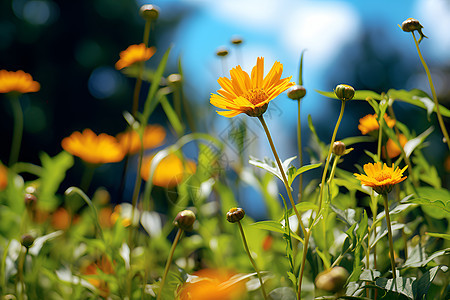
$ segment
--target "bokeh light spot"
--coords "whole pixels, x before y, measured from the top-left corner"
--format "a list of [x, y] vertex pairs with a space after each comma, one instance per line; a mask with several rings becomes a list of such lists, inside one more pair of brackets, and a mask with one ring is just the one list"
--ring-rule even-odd
[[118, 73], [114, 68], [110, 67], [103, 66], [95, 69], [91, 74], [88, 81], [88, 88], [91, 94], [96, 98], [100, 99], [104, 99], [110, 97], [118, 90], [118, 86], [120, 82], [120, 78]]

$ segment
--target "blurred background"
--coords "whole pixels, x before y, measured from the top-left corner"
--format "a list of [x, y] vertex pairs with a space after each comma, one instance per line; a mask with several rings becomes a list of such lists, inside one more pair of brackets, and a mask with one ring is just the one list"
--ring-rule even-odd
[[[292, 76], [297, 82], [300, 53], [304, 50], [303, 84], [308, 92], [302, 103], [302, 125], [304, 129], [304, 144], [308, 141], [307, 115], [311, 115], [321, 140], [329, 141], [338, 115], [340, 102], [320, 96], [315, 90], [331, 91], [338, 83], [347, 83], [358, 89], [369, 89], [379, 93], [389, 90], [418, 88], [430, 93], [427, 79], [417, 54], [411, 34], [403, 32], [397, 25], [410, 17], [418, 19], [424, 27], [423, 31], [429, 38], [421, 42], [421, 50], [430, 68], [441, 104], [450, 107], [450, 0], [351, 1], [289, 0], [159, 0], [152, 1], [102, 0], [55, 1], [49, 0], [2, 0], [0, 4], [0, 69], [15, 71], [20, 69], [31, 74], [41, 85], [41, 92], [23, 95], [20, 100], [26, 117], [20, 160], [39, 164], [39, 152], [45, 152], [53, 156], [61, 151], [61, 140], [75, 131], [91, 128], [94, 132], [115, 135], [127, 128], [122, 112], [131, 110], [134, 79], [128, 78], [114, 68], [120, 52], [129, 46], [142, 42], [144, 21], [138, 14], [141, 4], [156, 4], [160, 9], [160, 16], [152, 28], [149, 43], [158, 49], [148, 63], [149, 68], [156, 68], [162, 56], [169, 46], [173, 46], [165, 75], [179, 72], [178, 64], [180, 60], [184, 76], [184, 93], [196, 115], [198, 131], [210, 133], [226, 142], [230, 120], [217, 115], [213, 106], [209, 104], [209, 95], [220, 88], [217, 82], [218, 76], [229, 76], [228, 70], [239, 64], [249, 72], [259, 56], [264, 56], [267, 71], [276, 60], [284, 65], [284, 77]], [[267, 119], [281, 157], [286, 158], [296, 155], [296, 103], [286, 97], [285, 92], [269, 105]], [[349, 102], [337, 138], [361, 135], [357, 127], [359, 118], [373, 111], [367, 103]], [[429, 127], [425, 111], [397, 102], [394, 107], [398, 119], [408, 125], [411, 130], [419, 134]], [[0, 98], [0, 107], [2, 111], [0, 160], [6, 165], [9, 156], [13, 119], [9, 103]], [[258, 157], [267, 156], [272, 157], [257, 120], [248, 117], [250, 137], [248, 141], [252, 154]], [[423, 150], [442, 173], [442, 162], [447, 153], [439, 131], [435, 131], [428, 139], [433, 146]], [[105, 176], [114, 168], [120, 169], [120, 164], [101, 166], [96, 177], [97, 185], [113, 185], [117, 183], [117, 177]], [[158, 109], [152, 116], [150, 122], [169, 125], [162, 111]], [[215, 53], [221, 47], [228, 49], [229, 55], [222, 60]], [[237, 46], [230, 43], [233, 37], [242, 37], [243, 43]], [[355, 156], [346, 161], [351, 167], [359, 158]], [[76, 179], [77, 164], [75, 170], [67, 180]], [[169, 135], [167, 145], [175, 140], [174, 135]], [[374, 152], [376, 146], [371, 144], [366, 147]], [[233, 161], [232, 148], [228, 160]], [[437, 124], [434, 115], [431, 122]]]

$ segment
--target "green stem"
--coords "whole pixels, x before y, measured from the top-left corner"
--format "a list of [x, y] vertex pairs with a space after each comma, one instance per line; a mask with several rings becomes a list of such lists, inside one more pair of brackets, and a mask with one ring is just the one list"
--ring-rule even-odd
[[85, 165], [85, 169], [81, 180], [80, 187], [85, 193], [88, 193], [88, 190], [90, 185], [93, 178], [94, 173], [97, 166], [97, 165], [86, 163]]
[[276, 150], [272, 139], [268, 128], [262, 115], [258, 117], [263, 127], [266, 134], [272, 151], [276, 160], [279, 169], [283, 179], [283, 182], [285, 186], [291, 204], [298, 220], [298, 222], [301, 227], [304, 234], [306, 234], [306, 231], [302, 222], [301, 217], [296, 207], [292, 194], [291, 189], [288, 183], [285, 172]]
[[166, 262], [166, 264], [163, 276], [161, 280], [159, 291], [157, 298], [157, 300], [160, 300], [161, 298], [162, 292], [170, 266], [172, 261], [174, 252], [177, 244], [183, 232], [183, 231], [180, 227], [172, 244], [172, 246], [170, 250], [169, 256]]
[[388, 198], [387, 193], [383, 194], [382, 194], [384, 201], [385, 214], [388, 231], [389, 247], [391, 264], [393, 276], [394, 280], [396, 277], [396, 272], [395, 263], [394, 252], [392, 234], [391, 224], [390, 219], [388, 202]]
[[26, 257], [28, 253], [28, 248], [27, 248], [25, 253], [22, 253], [22, 250], [20, 251], [18, 268], [17, 273], [18, 271], [18, 278], [21, 290], [19, 294], [18, 292], [18, 299], [20, 300], [24, 300], [25, 286], [23, 275], [24, 271], [24, 265]]
[[[298, 102], [298, 111], [297, 132], [298, 151], [299, 161], [299, 167], [300, 169], [303, 165], [302, 143], [301, 136], [301, 103], [300, 99], [296, 102]], [[299, 175], [299, 185], [298, 202], [301, 202], [302, 198], [303, 182], [303, 173]]]
[[298, 295], [298, 300], [302, 299], [301, 298], [302, 282], [306, 260], [307, 253], [308, 249], [309, 239], [311, 235], [311, 230], [307, 230], [307, 234], [306, 232], [304, 243], [303, 246], [303, 250], [301, 266], [299, 275], [298, 290], [297, 297]]
[[382, 138], [382, 128], [381, 123], [382, 123], [381, 119], [379, 123], [378, 136], [377, 153], [377, 157], [378, 161], [381, 161], [381, 154]]
[[10, 156], [9, 161], [9, 165], [10, 167], [15, 164], [18, 160], [21, 144], [23, 132], [23, 113], [18, 95], [12, 95], [10, 98], [10, 102], [12, 107], [14, 119], [14, 125]]
[[333, 145], [335, 141], [336, 135], [344, 112], [345, 106], [346, 101], [341, 101], [341, 107], [340, 114], [334, 129], [328, 153], [325, 167], [323, 172], [320, 189], [319, 200], [319, 205], [318, 212], [319, 214], [322, 206], [323, 194], [326, 176], [328, 169], [332, 152]]
[[264, 286], [264, 284], [259, 270], [255, 262], [250, 253], [243, 228], [239, 220], [237, 223], [240, 231], [243, 242], [244, 247], [247, 254], [257, 274], [258, 278], [260, 282], [261, 288], [263, 295], [264, 299], [268, 299]]
[[444, 136], [449, 149], [450, 151], [450, 141], [448, 133], [443, 120], [442, 116], [440, 112], [439, 104], [434, 86], [429, 69], [421, 53], [419, 46], [419, 44], [414, 34], [414, 32], [412, 32], [418, 54], [421, 62], [424, 68], [429, 81], [430, 87], [435, 105], [438, 119], [441, 130]]
[[133, 102], [132, 109], [131, 114], [132, 112], [133, 117], [137, 118], [137, 114], [139, 103], [139, 97], [142, 84], [142, 78], [143, 74], [144, 64], [143, 62], [140, 62], [138, 68], [139, 68], [133, 95]]

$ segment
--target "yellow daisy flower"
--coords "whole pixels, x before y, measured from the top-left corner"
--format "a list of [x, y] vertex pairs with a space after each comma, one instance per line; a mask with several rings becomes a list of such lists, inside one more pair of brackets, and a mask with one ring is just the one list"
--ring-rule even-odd
[[290, 82], [292, 76], [287, 78], [281, 79], [283, 68], [282, 63], [276, 62], [264, 79], [264, 58], [259, 56], [255, 67], [253, 67], [250, 78], [248, 73], [242, 70], [240, 65], [230, 70], [230, 74], [231, 80], [225, 77], [219, 77], [218, 82], [222, 88], [216, 92], [219, 94], [211, 94], [210, 103], [218, 108], [225, 109], [225, 111], [217, 111], [218, 114], [230, 118], [235, 116], [241, 113], [245, 113], [250, 116], [255, 117], [261, 116], [267, 109], [268, 103], [295, 83]]
[[370, 163], [364, 165], [364, 170], [366, 175], [354, 173], [354, 176], [361, 181], [361, 184], [372, 188], [379, 194], [385, 194], [389, 193], [392, 189], [394, 185], [401, 182], [407, 178], [407, 176], [403, 177], [403, 172], [407, 169], [407, 165], [401, 170], [398, 166], [395, 170], [393, 163], [391, 168], [384, 164], [382, 165], [381, 161], [374, 164]]
[[0, 70], [0, 93], [7, 93], [12, 92], [25, 93], [36, 92], [40, 90], [40, 85], [37, 81], [33, 81], [33, 79], [31, 75], [21, 70], [17, 71], [18, 72], [4, 70]]
[[156, 48], [152, 47], [151, 48], [147, 48], [144, 43], [135, 45], [131, 45], [125, 50], [120, 52], [120, 59], [116, 62], [115, 67], [118, 70], [122, 69], [131, 65], [137, 62], [147, 61], [149, 59], [155, 54]]
[[125, 154], [125, 152], [115, 137], [103, 133], [97, 136], [91, 129], [85, 129], [82, 133], [78, 132], [74, 132], [70, 136], [63, 139], [61, 143], [63, 149], [72, 154], [79, 157], [87, 163], [98, 164], [117, 162], [122, 160]]
[[[379, 125], [377, 119], [377, 114], [368, 114], [359, 120], [359, 123], [358, 128], [361, 132], [364, 135], [372, 131], [377, 130], [379, 129]], [[395, 124], [395, 120], [384, 114], [384, 119], [389, 128], [393, 128]]]
[[[166, 132], [163, 126], [159, 125], [149, 125], [144, 129], [143, 141], [143, 145], [144, 149], [149, 149], [158, 147], [162, 144], [166, 136]], [[141, 145], [141, 141], [139, 135], [136, 131], [127, 131], [117, 135], [118, 142], [123, 146], [124, 151], [128, 152], [129, 154], [133, 154], [139, 152]]]
[[[186, 174], [191, 174], [195, 173], [196, 169], [196, 165], [194, 161], [186, 159], [184, 163], [176, 154], [170, 154], [162, 160], [157, 166], [154, 172], [152, 181], [154, 185], [167, 188], [171, 188], [177, 186], [183, 179]], [[141, 170], [141, 176], [143, 180], [148, 181], [149, 177], [149, 173], [153, 156], [148, 158], [144, 159]]]

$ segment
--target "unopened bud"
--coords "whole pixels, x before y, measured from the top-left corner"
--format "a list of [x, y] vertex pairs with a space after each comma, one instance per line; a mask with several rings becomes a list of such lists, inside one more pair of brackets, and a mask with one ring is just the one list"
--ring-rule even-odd
[[25, 206], [31, 208], [35, 207], [36, 203], [37, 203], [37, 199], [35, 195], [33, 194], [27, 193], [24, 198]]
[[303, 98], [306, 94], [306, 90], [303, 86], [297, 85], [295, 85], [290, 88], [289, 89], [287, 93], [288, 97], [293, 100], [299, 100]]
[[324, 290], [330, 292], [337, 292], [342, 290], [349, 276], [348, 271], [342, 267], [338, 266], [331, 269], [319, 273], [315, 280], [315, 284], [318, 289]]
[[346, 146], [343, 142], [339, 141], [335, 141], [337, 142], [334, 142], [332, 149], [333, 154], [338, 155], [336, 156], [341, 156], [345, 154]]
[[147, 5], [142, 5], [139, 12], [142, 18], [146, 19], [144, 20], [152, 21], [157, 19], [159, 15], [159, 9], [157, 6], [149, 4], [145, 4]]
[[417, 30], [421, 30], [423, 27], [417, 19], [411, 18], [409, 18], [404, 21], [403, 22], [401, 27], [403, 31], [407, 32], [411, 32]]
[[355, 91], [353, 87], [349, 85], [344, 84], [341, 84], [337, 85], [334, 92], [335, 92], [335, 94], [340, 100], [345, 101], [351, 100], [354, 96], [355, 95]]
[[243, 39], [242, 38], [238, 36], [234, 36], [233, 38], [232, 36], [231, 43], [235, 45], [239, 45], [243, 43]]
[[245, 215], [245, 211], [241, 208], [231, 208], [227, 213], [226, 215], [227, 221], [231, 222], [229, 223], [234, 223], [239, 221], [243, 219]]
[[216, 51], [216, 55], [220, 57], [224, 57], [228, 55], [228, 53], [229, 53], [227, 49], [223, 47], [221, 47]]
[[185, 231], [192, 231], [194, 222], [195, 222], [196, 218], [195, 213], [190, 210], [184, 210], [180, 212], [179, 212], [175, 218], [174, 223], [174, 225], [181, 229]]
[[35, 238], [29, 234], [23, 234], [21, 238], [21, 244], [28, 249], [31, 247], [35, 240]]

